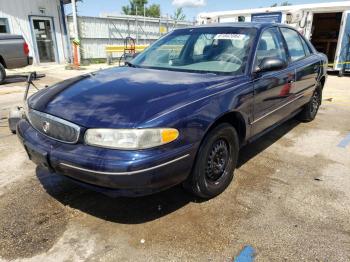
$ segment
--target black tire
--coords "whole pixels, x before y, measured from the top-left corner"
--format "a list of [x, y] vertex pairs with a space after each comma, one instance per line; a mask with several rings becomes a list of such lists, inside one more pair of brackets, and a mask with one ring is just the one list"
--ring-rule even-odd
[[239, 142], [237, 133], [234, 127], [227, 123], [222, 123], [210, 131], [206, 136], [199, 149], [193, 169], [191, 174], [184, 184], [185, 189], [191, 193], [201, 198], [208, 199], [215, 197], [225, 190], [233, 179], [233, 173], [237, 163], [239, 148]]
[[310, 122], [314, 120], [317, 114], [317, 113], [322, 101], [322, 89], [320, 85], [319, 85], [314, 92], [309, 102], [304, 106], [302, 110], [298, 116], [298, 119], [303, 122]]
[[6, 77], [6, 72], [4, 67], [0, 62], [0, 83], [1, 85], [4, 81]]

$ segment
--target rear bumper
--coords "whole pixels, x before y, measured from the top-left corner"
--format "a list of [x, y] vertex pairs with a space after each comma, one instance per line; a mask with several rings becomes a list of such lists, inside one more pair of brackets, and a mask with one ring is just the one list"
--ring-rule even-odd
[[33, 57], [29, 56], [24, 56], [22, 57], [13, 59], [5, 61], [7, 70], [8, 69], [13, 69], [25, 67], [33, 64]]
[[171, 150], [157, 149], [138, 151], [123, 151], [98, 148], [80, 144], [71, 145], [55, 141], [41, 134], [37, 131], [25, 120], [21, 120], [17, 126], [17, 133], [20, 140], [32, 161], [39, 165], [44, 166], [52, 172], [63, 175], [85, 184], [102, 189], [113, 189], [115, 194], [122, 196], [138, 196], [151, 194], [168, 188], [183, 182], [188, 176], [191, 170], [195, 154], [195, 147], [191, 145]]

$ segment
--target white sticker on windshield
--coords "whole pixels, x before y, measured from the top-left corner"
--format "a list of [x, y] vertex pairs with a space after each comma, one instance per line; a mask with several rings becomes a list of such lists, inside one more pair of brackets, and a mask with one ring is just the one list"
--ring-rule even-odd
[[246, 36], [245, 34], [217, 34], [214, 39], [231, 40], [244, 40]]

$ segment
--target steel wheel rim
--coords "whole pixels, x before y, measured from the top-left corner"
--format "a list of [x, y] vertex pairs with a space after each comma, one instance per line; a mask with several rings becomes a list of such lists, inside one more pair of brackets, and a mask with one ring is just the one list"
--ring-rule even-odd
[[224, 175], [227, 169], [230, 157], [229, 148], [229, 146], [227, 142], [223, 139], [218, 139], [212, 146], [210, 150], [210, 152], [207, 159], [207, 166], [205, 172], [206, 177], [208, 181], [214, 183], [221, 179]]

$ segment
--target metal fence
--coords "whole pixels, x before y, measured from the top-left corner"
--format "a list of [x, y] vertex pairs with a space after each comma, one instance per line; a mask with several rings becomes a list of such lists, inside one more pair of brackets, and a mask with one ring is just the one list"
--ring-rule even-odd
[[[143, 45], [147, 45], [155, 41], [162, 35], [176, 28], [187, 27], [194, 24], [191, 22], [183, 21], [179, 21], [163, 18], [152, 18], [137, 16], [124, 16], [102, 17], [98, 17], [78, 16], [78, 24], [81, 47], [81, 60], [107, 58], [105, 49], [107, 45], [124, 45], [124, 39], [129, 36], [135, 39], [136, 44]], [[71, 40], [74, 37], [73, 22], [72, 16], [68, 16], [67, 19]], [[119, 56], [122, 54], [116, 54], [113, 56]]]

